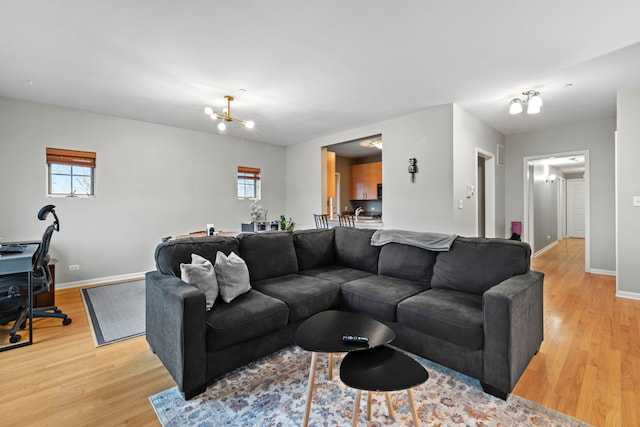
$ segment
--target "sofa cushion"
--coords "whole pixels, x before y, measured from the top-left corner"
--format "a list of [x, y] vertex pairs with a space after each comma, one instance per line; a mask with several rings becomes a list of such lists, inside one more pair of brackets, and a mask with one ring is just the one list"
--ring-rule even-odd
[[299, 274], [315, 277], [327, 280], [340, 284], [355, 280], [363, 277], [372, 276], [372, 273], [335, 264], [322, 267], [320, 267], [308, 270], [300, 271]]
[[313, 229], [309, 230], [293, 231], [293, 239], [298, 262], [298, 269], [303, 270], [312, 269], [334, 264], [335, 262], [334, 235], [334, 229]]
[[251, 289], [248, 270], [245, 262], [236, 254], [233, 251], [228, 257], [221, 252], [217, 253], [214, 269], [218, 284], [220, 296], [224, 302], [229, 303], [238, 296], [247, 292]]
[[255, 290], [250, 291], [238, 297], [228, 304], [218, 300], [214, 306], [213, 310], [208, 313], [206, 318], [207, 350], [212, 351], [218, 350], [234, 344], [250, 340], [284, 328], [288, 321], [288, 309], [285, 303]]
[[375, 230], [371, 229], [361, 229], [346, 227], [335, 227], [335, 250], [337, 263], [347, 267], [366, 271], [370, 273], [377, 274], [378, 264], [378, 259], [380, 247], [370, 245], [371, 237]]
[[380, 252], [378, 263], [378, 274], [409, 280], [424, 282], [430, 284], [433, 273], [433, 268], [436, 258], [436, 253], [431, 251], [416, 247], [397, 243], [390, 243], [382, 246]]
[[386, 321], [396, 321], [396, 306], [403, 300], [428, 288], [424, 283], [385, 276], [373, 275], [345, 283], [341, 287], [341, 307], [347, 310], [368, 315], [376, 319]]
[[481, 295], [487, 290], [499, 283], [513, 276], [529, 272], [531, 251], [528, 244], [523, 242], [503, 239], [469, 238], [457, 237], [449, 251], [438, 254], [431, 283], [432, 288], [449, 289]]
[[159, 244], [156, 248], [155, 253], [156, 269], [162, 273], [180, 277], [181, 272], [180, 268], [181, 262], [186, 264], [191, 262], [191, 254], [196, 253], [214, 263], [215, 261], [217, 252], [220, 251], [227, 255], [232, 252], [239, 253], [239, 241], [234, 237], [205, 236], [207, 237], [187, 238], [172, 240]]
[[296, 322], [306, 318], [318, 312], [338, 306], [340, 299], [340, 288], [338, 284], [325, 280], [308, 276], [296, 274], [282, 276], [267, 279], [253, 283], [253, 288], [273, 297], [285, 302], [289, 309], [289, 322]]
[[269, 278], [298, 272], [298, 264], [292, 234], [291, 232], [269, 232], [267, 233], [254, 233], [242, 234], [238, 237], [240, 244], [240, 255], [245, 261], [248, 267], [251, 281], [254, 282]]
[[192, 254], [192, 262], [189, 264], [181, 263], [181, 279], [185, 282], [198, 288], [205, 294], [206, 310], [210, 310], [218, 297], [219, 292], [219, 288], [217, 279], [213, 264], [208, 260], [196, 254]]
[[398, 305], [397, 314], [397, 322], [429, 335], [472, 349], [482, 349], [484, 342], [482, 296], [443, 289], [431, 289], [406, 299]]

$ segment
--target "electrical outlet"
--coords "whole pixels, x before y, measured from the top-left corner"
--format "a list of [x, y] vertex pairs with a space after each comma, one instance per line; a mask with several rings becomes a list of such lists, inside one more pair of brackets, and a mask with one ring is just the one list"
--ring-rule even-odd
[[69, 268], [68, 266], [69, 271], [76, 271], [80, 270], [80, 266], [78, 265], [69, 265]]

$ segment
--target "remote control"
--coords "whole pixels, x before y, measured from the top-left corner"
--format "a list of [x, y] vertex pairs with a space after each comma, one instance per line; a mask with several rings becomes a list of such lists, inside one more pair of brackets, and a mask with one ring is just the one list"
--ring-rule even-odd
[[342, 340], [347, 343], [368, 343], [368, 338], [366, 337], [361, 336], [343, 335]]

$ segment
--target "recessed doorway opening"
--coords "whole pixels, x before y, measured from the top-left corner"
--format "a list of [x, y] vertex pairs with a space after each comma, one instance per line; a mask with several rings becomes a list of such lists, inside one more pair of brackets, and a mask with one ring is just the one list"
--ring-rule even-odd
[[584, 238], [585, 248], [585, 271], [590, 271], [590, 243], [589, 154], [588, 150], [563, 153], [552, 153], [541, 155], [524, 157], [523, 162], [523, 189], [524, 211], [522, 240], [529, 243], [535, 256], [554, 246], [559, 241], [567, 237]]

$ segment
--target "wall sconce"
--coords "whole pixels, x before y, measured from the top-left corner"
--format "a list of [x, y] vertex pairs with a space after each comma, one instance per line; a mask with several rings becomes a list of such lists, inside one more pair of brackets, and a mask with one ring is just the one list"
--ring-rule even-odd
[[556, 178], [556, 176], [555, 174], [551, 174], [551, 175], [546, 176], [545, 181], [547, 183], [551, 182], [551, 183], [555, 182]]
[[417, 167], [417, 159], [415, 158], [410, 158], [409, 160], [409, 164], [408, 171], [411, 175], [411, 182], [415, 182], [415, 172], [416, 174], [418, 170]]
[[523, 106], [526, 106], [527, 110], [527, 114], [536, 114], [540, 112], [540, 108], [542, 105], [542, 100], [538, 91], [532, 90], [527, 91], [521, 94], [527, 97], [525, 100], [519, 98], [515, 98], [510, 101], [509, 108], [509, 113], [513, 115], [516, 114], [520, 114], [523, 110]]

